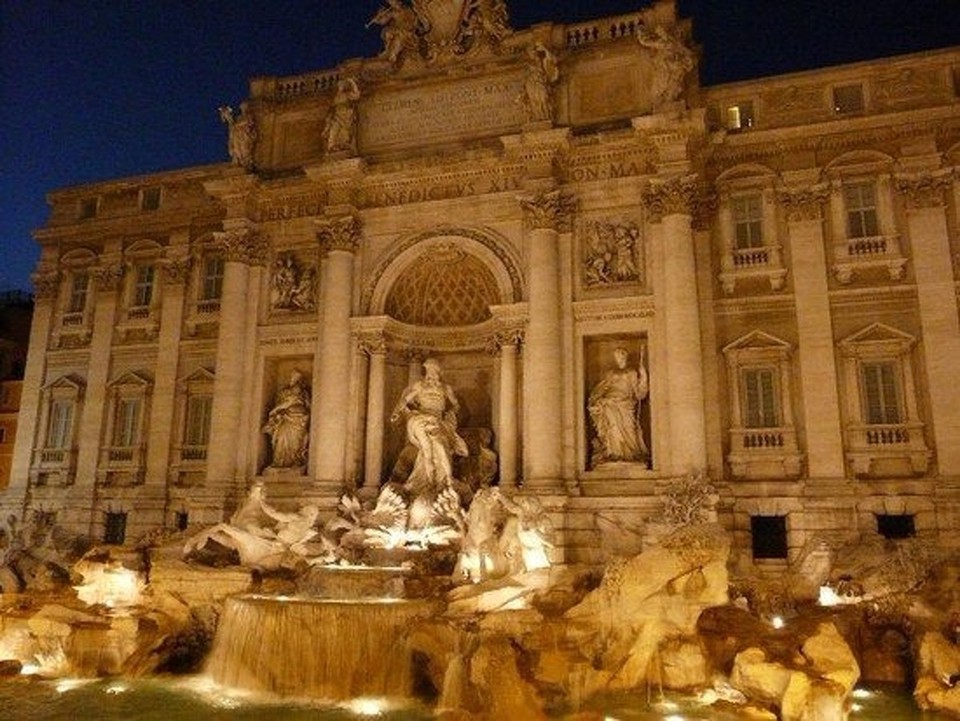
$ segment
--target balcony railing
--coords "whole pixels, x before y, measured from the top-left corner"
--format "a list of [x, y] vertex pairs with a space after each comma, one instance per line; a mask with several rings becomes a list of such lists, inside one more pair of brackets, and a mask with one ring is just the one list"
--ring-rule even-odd
[[926, 446], [921, 422], [896, 424], [851, 424], [846, 430], [847, 455], [857, 476], [882, 475], [917, 475], [925, 472], [932, 454]]
[[735, 290], [737, 281], [755, 278], [764, 279], [769, 282], [771, 290], [777, 291], [783, 288], [787, 272], [783, 266], [781, 250], [780, 246], [773, 245], [751, 248], [733, 249], [723, 256], [720, 280], [725, 293], [732, 294]]
[[642, 16], [638, 14], [630, 14], [593, 22], [566, 26], [566, 44], [568, 48], [575, 48], [625, 37], [634, 37], [643, 25]]
[[749, 479], [774, 478], [794, 478], [800, 475], [802, 457], [798, 449], [796, 430], [791, 427], [768, 427], [764, 428], [730, 428], [730, 452], [727, 459], [734, 477]]
[[834, 244], [834, 271], [838, 280], [842, 283], [848, 283], [857, 272], [877, 268], [887, 271], [891, 280], [899, 280], [903, 276], [906, 260], [902, 255], [898, 235], [880, 236], [852, 237]]
[[191, 446], [184, 446], [181, 448], [180, 457], [182, 462], [192, 462], [205, 461], [207, 457], [207, 445], [193, 445]]

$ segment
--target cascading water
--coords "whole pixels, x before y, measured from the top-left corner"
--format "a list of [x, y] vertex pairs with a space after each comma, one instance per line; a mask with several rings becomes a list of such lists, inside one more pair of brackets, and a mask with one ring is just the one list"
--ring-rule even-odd
[[381, 599], [336, 600], [319, 598], [279, 597], [250, 595], [228, 598], [206, 670], [218, 684], [280, 695], [342, 700], [360, 697], [410, 697], [412, 693], [411, 655], [406, 644], [406, 635], [414, 619], [429, 615], [435, 611], [435, 604], [428, 601]]

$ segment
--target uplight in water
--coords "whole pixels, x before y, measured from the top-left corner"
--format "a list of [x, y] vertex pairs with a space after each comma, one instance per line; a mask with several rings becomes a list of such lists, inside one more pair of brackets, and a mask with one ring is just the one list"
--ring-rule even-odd
[[346, 705], [347, 709], [354, 713], [365, 716], [378, 716], [388, 709], [388, 705], [384, 700], [375, 698], [358, 698], [350, 702]]
[[91, 682], [89, 679], [77, 679], [62, 679], [56, 683], [55, 688], [58, 693], [63, 694], [77, 689]]
[[686, 721], [685, 717], [680, 715], [674, 714], [676, 715], [672, 715], [665, 717], [664, 721]]
[[774, 629], [782, 629], [785, 625], [784, 619], [780, 616], [774, 616], [771, 620], [771, 624]]
[[873, 693], [867, 689], [859, 688], [855, 688], [852, 692], [852, 697], [858, 699], [868, 699], [873, 697]]
[[129, 688], [126, 684], [120, 683], [115, 683], [106, 687], [104, 690], [105, 693], [111, 695], [119, 695], [127, 692]]

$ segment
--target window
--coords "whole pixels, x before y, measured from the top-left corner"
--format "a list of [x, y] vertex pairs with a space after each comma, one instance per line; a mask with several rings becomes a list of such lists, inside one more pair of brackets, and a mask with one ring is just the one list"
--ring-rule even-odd
[[89, 284], [89, 274], [85, 271], [78, 271], [73, 274], [70, 289], [70, 293], [67, 306], [67, 312], [70, 314], [82, 314], [86, 307]]
[[864, 111], [864, 98], [862, 85], [858, 84], [851, 84], [833, 88], [833, 95], [834, 111], [838, 114], [845, 114], [858, 113]]
[[900, 540], [914, 537], [916, 534], [914, 516], [907, 514], [897, 514], [893, 515], [883, 514], [877, 514], [877, 528], [880, 535], [889, 540]]
[[127, 448], [137, 445], [139, 438], [141, 403], [139, 398], [121, 398], [117, 400], [116, 417], [114, 429], [113, 446]]
[[103, 543], [113, 545], [123, 545], [125, 538], [127, 519], [127, 513], [123, 512], [107, 512], [105, 516], [105, 523]]
[[788, 553], [786, 516], [760, 516], [751, 516], [751, 530], [753, 558], [757, 560], [770, 559], [787, 559]]
[[189, 516], [188, 512], [184, 511], [178, 511], [175, 516], [175, 526], [178, 531], [186, 531], [189, 526]]
[[753, 103], [749, 101], [743, 101], [727, 107], [726, 114], [726, 126], [728, 130], [741, 130], [753, 127], [754, 123]]
[[845, 413], [845, 454], [855, 476], [904, 477], [925, 473], [932, 455], [926, 445], [924, 426], [919, 413], [912, 355], [917, 340], [905, 332], [881, 323], [874, 323], [839, 343], [843, 361], [843, 382]]
[[224, 259], [220, 256], [209, 256], [204, 260], [201, 293], [201, 301], [219, 300], [221, 296], [222, 291], [224, 268]]
[[844, 185], [843, 191], [847, 222], [847, 232], [849, 238], [861, 238], [874, 237], [879, 235], [876, 188], [872, 182], [857, 182]]
[[161, 189], [158, 185], [153, 187], [145, 188], [141, 191], [140, 202], [141, 210], [147, 211], [156, 210], [160, 207], [161, 197]]
[[204, 447], [208, 444], [213, 399], [212, 395], [198, 395], [188, 398], [184, 442], [185, 446]]
[[866, 423], [870, 425], [900, 424], [902, 420], [902, 416], [898, 389], [896, 364], [892, 362], [871, 362], [861, 364], [861, 374], [863, 397], [863, 412]]
[[732, 209], [735, 232], [735, 246], [738, 250], [763, 247], [763, 206], [761, 194], [754, 194], [746, 196], [735, 197], [732, 201]]
[[8, 430], [4, 427], [0, 427], [0, 444], [2, 444], [6, 442], [6, 430]]
[[133, 307], [138, 308], [144, 308], [150, 306], [153, 296], [155, 269], [153, 265], [142, 265], [137, 267], [134, 291]]
[[776, 398], [776, 385], [779, 379], [777, 368], [752, 368], [742, 370], [741, 384], [744, 396], [743, 402], [744, 427], [749, 428], [775, 428], [779, 426]]
[[72, 431], [75, 402], [71, 399], [56, 399], [51, 402], [46, 447], [52, 449], [69, 449], [72, 444]]
[[799, 449], [791, 402], [791, 345], [782, 340], [756, 329], [722, 349], [727, 365], [729, 424], [729, 452], [726, 458], [732, 475], [737, 478], [756, 479], [787, 479], [800, 477], [803, 457]]

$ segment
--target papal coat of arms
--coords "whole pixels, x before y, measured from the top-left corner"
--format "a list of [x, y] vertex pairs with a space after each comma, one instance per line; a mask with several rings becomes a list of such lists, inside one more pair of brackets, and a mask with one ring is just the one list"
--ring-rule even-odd
[[504, 0], [386, 0], [387, 4], [381, 8], [367, 25], [380, 24], [384, 48], [380, 55], [394, 65], [400, 64], [405, 58], [416, 57], [431, 62], [452, 56], [462, 55], [478, 47], [486, 46], [496, 50], [501, 40], [510, 33], [508, 13]]

